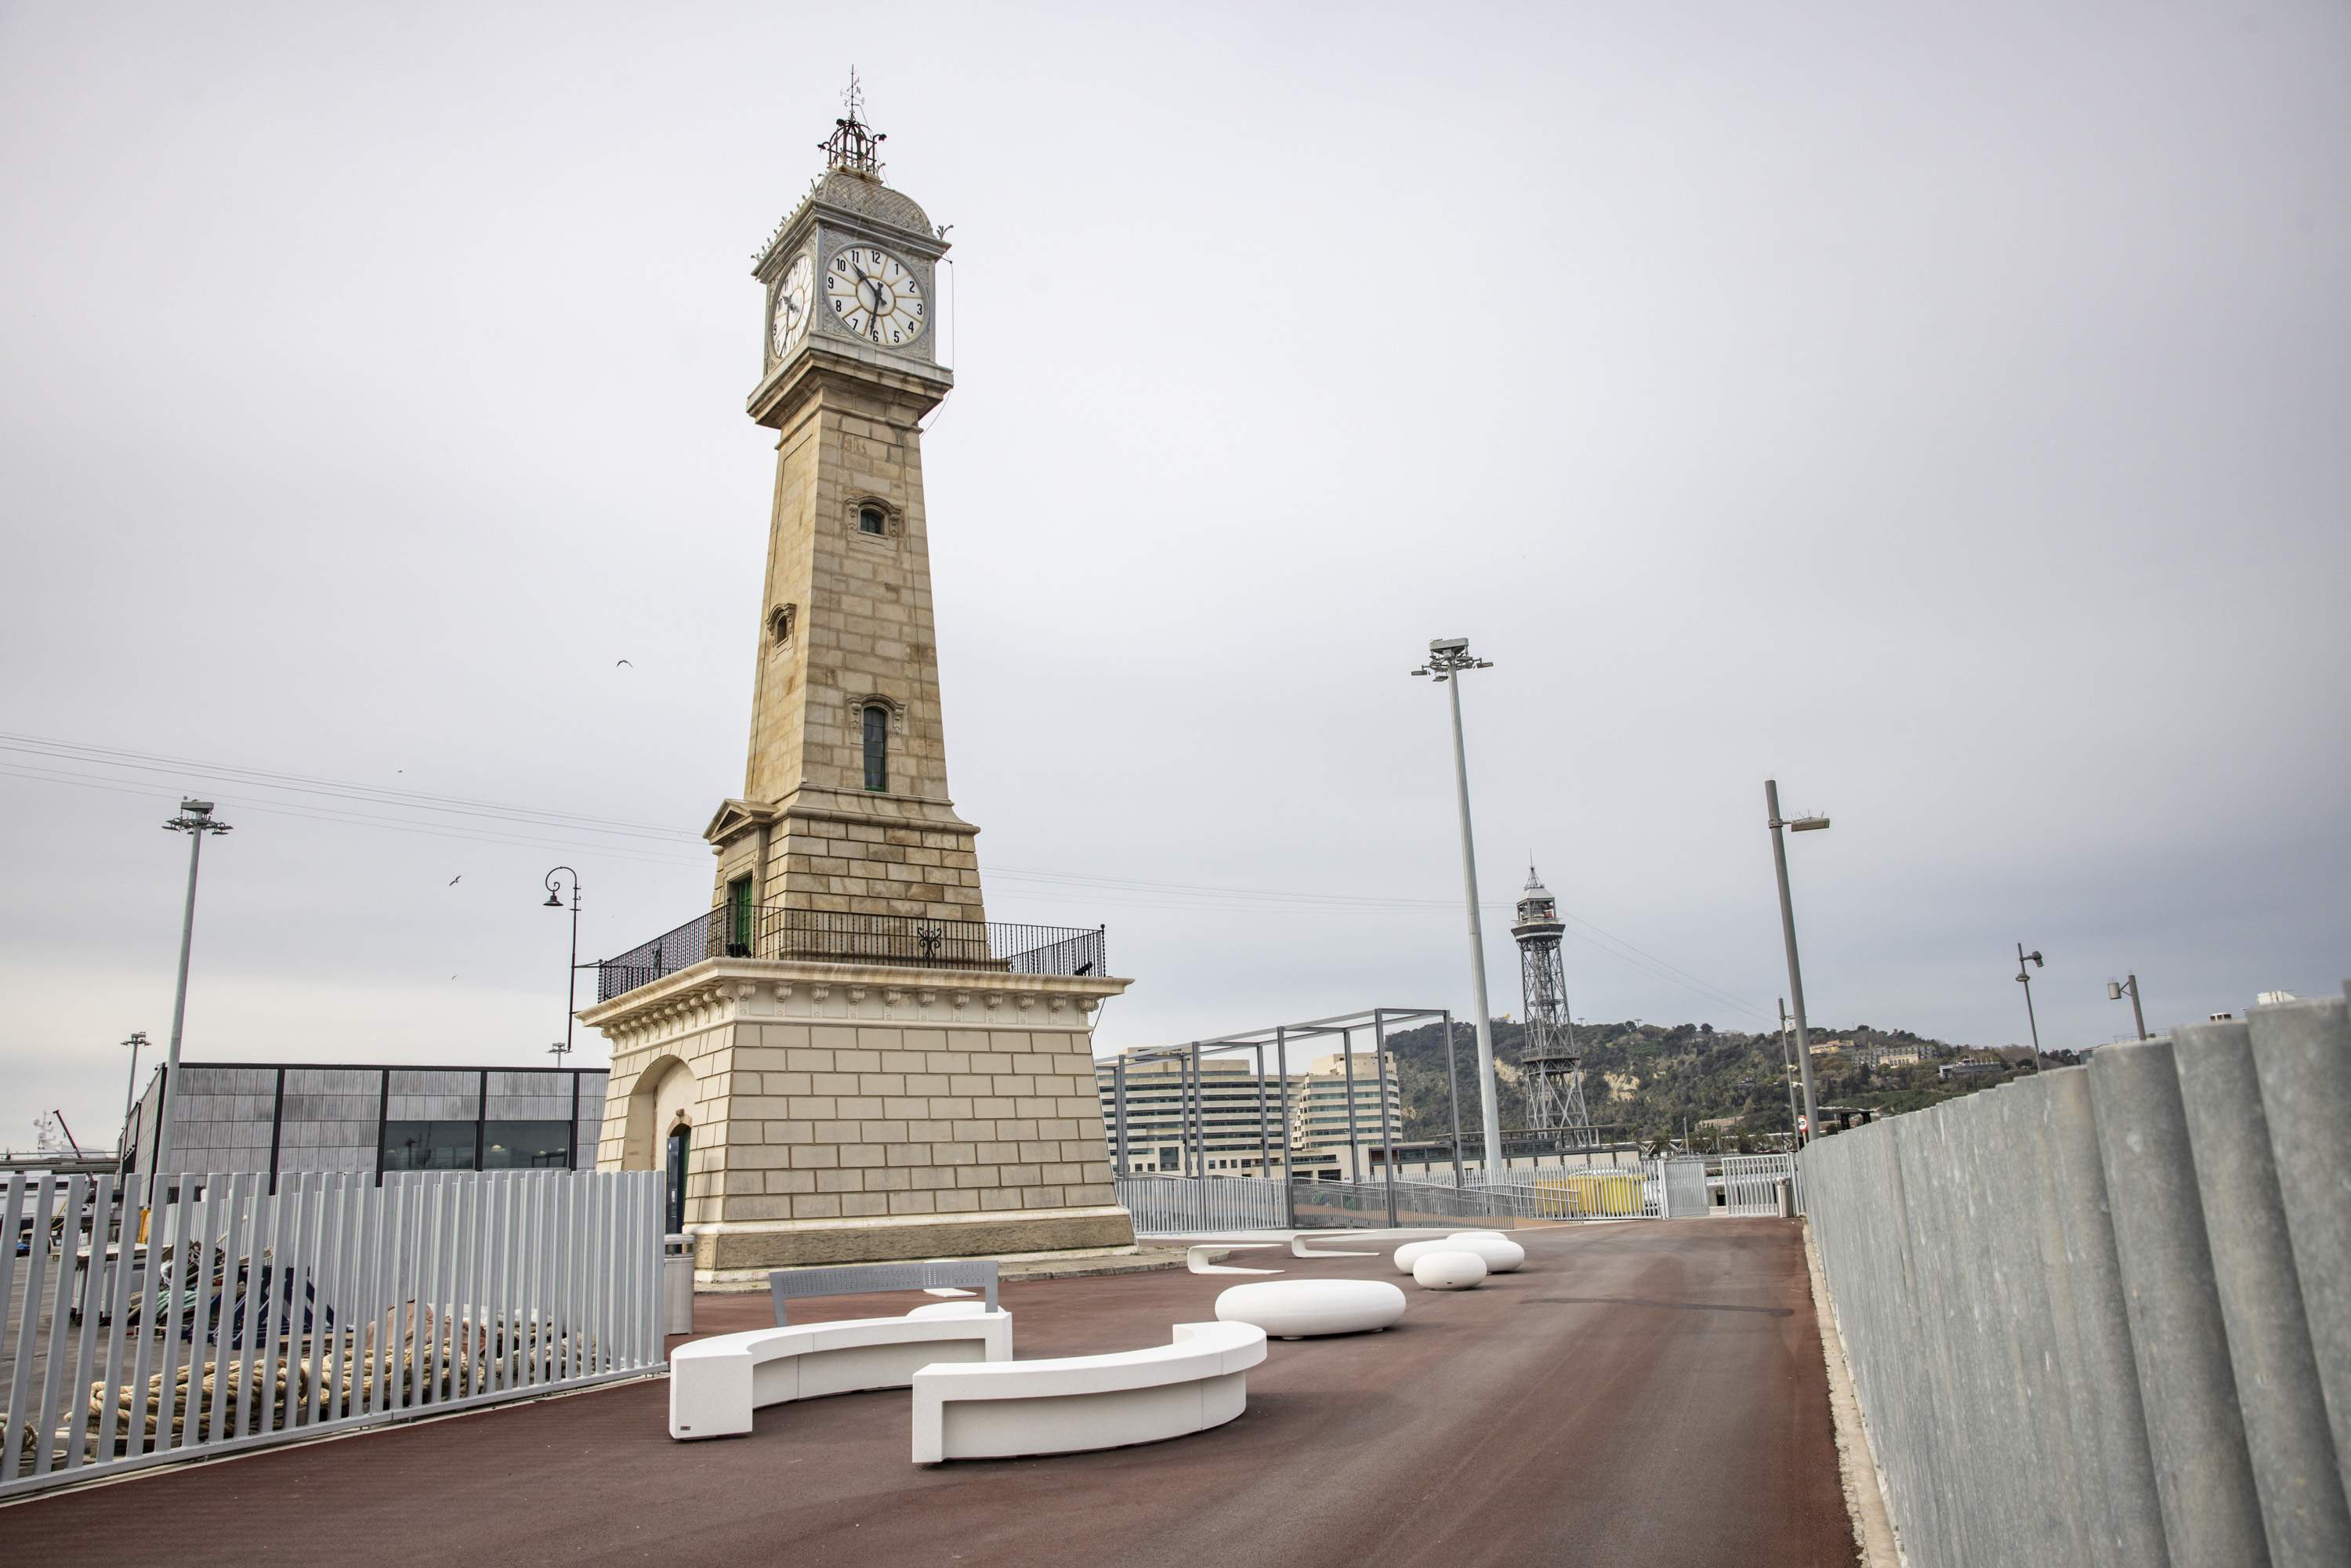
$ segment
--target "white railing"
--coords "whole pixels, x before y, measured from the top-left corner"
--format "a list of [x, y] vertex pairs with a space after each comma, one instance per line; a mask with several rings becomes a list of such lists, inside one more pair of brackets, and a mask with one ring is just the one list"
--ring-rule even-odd
[[660, 1368], [664, 1351], [658, 1288], [664, 1196], [659, 1173], [455, 1172], [279, 1176], [225, 1174], [175, 1177], [142, 1228], [139, 1178], [8, 1176], [0, 1199], [0, 1391], [7, 1420], [0, 1453], [0, 1498], [138, 1468], [580, 1387]]
[[1731, 1217], [1776, 1217], [1779, 1213], [1779, 1184], [1783, 1181], [1794, 1183], [1795, 1213], [1803, 1213], [1801, 1179], [1792, 1155], [1727, 1155], [1722, 1160], [1725, 1214]]
[[1252, 1177], [1193, 1177], [1129, 1175], [1115, 1177], [1117, 1201], [1129, 1211], [1137, 1233], [1179, 1234], [1233, 1229], [1277, 1229], [1287, 1226], [1281, 1181]]

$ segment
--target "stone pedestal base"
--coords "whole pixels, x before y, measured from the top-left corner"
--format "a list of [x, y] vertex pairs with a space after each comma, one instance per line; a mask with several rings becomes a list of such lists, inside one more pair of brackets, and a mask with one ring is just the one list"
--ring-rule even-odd
[[664, 1168], [674, 1133], [684, 1132], [688, 1154], [684, 1224], [697, 1231], [697, 1283], [750, 1289], [772, 1268], [976, 1256], [1072, 1256], [1134, 1251], [1133, 1223], [1115, 1201], [1091, 1054], [1092, 1011], [1127, 980], [717, 957], [580, 1012], [610, 1039], [613, 1058], [597, 1168]]
[[1136, 1249], [1131, 1220], [1124, 1210], [1114, 1206], [1103, 1208], [986, 1212], [926, 1219], [803, 1221], [722, 1223], [696, 1228], [696, 1282], [709, 1289], [764, 1289], [770, 1270], [880, 1261], [918, 1261], [954, 1258], [993, 1257], [1010, 1261], [1133, 1254]]

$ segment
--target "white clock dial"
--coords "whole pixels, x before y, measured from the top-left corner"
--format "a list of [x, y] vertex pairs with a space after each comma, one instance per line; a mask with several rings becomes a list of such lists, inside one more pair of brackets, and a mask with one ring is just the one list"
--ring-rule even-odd
[[794, 260], [778, 286], [775, 298], [771, 331], [771, 343], [774, 355], [778, 361], [788, 355], [806, 331], [811, 305], [813, 270], [811, 258], [805, 253]]
[[926, 302], [913, 270], [896, 256], [878, 247], [859, 245], [838, 252], [825, 270], [824, 293], [836, 322], [849, 332], [880, 347], [901, 347], [914, 340], [922, 333], [926, 318]]

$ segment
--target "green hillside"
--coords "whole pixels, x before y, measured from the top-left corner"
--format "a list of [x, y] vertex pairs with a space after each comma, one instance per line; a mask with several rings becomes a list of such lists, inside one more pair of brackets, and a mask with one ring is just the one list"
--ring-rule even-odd
[[[1790, 1130], [1782, 1043], [1775, 1033], [1746, 1034], [1699, 1024], [1663, 1025], [1628, 1021], [1578, 1026], [1576, 1042], [1584, 1056], [1587, 1102], [1604, 1137], [1647, 1143], [1719, 1118], [1736, 1118], [1736, 1126], [1719, 1130], [1725, 1144]], [[1960, 1059], [1960, 1049], [1904, 1031], [1855, 1025], [1812, 1029], [1812, 1042], [1846, 1041], [1850, 1047], [1813, 1056], [1816, 1103], [1874, 1107], [1887, 1114], [1911, 1111], [2005, 1081], [2008, 1071], [1949, 1082], [1938, 1079], [1937, 1067]], [[1449, 1136], [1441, 1024], [1393, 1034], [1408, 1138], [1442, 1140]], [[1518, 1021], [1496, 1020], [1493, 1027], [1505, 1134], [1525, 1127], [1530, 1114], [1519, 1064], [1526, 1031]], [[1478, 1124], [1474, 1030], [1458, 1021], [1454, 1033], [1463, 1129], [1474, 1140]], [[1923, 1057], [1917, 1065], [1867, 1067], [1859, 1058], [1863, 1049], [1881, 1046], [1917, 1047]]]

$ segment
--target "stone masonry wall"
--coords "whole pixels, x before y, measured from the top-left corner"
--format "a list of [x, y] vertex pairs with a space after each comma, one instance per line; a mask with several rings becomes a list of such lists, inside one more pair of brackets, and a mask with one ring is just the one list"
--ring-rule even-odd
[[922, 975], [920, 986], [775, 978], [776, 966], [752, 960], [747, 974], [683, 979], [675, 991], [590, 1020], [612, 1040], [613, 1074], [599, 1151], [601, 1169], [653, 1168], [679, 1107], [692, 1126], [685, 1222], [705, 1229], [704, 1269], [747, 1269], [799, 1262], [1127, 1247], [1133, 1229], [1116, 1202], [1091, 1053], [1090, 1003], [1124, 982], [984, 975]]
[[737, 1024], [722, 1214], [725, 1219], [841, 1218], [1107, 1205], [1115, 1201], [1085, 1032], [740, 1023]]

